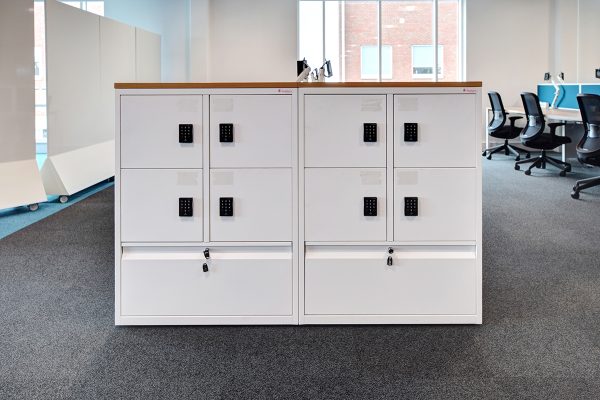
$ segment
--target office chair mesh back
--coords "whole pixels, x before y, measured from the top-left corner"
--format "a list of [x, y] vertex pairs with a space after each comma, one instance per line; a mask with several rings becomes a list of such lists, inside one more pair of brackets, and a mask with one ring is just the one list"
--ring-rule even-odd
[[[585, 134], [578, 146], [578, 152], [588, 153], [593, 153], [600, 152], [600, 96], [591, 94], [579, 94], [577, 99], [585, 129]], [[600, 158], [600, 154], [593, 158]]]
[[535, 137], [542, 134], [545, 128], [545, 123], [543, 113], [540, 105], [538, 96], [533, 93], [526, 92], [521, 94], [522, 101], [526, 115], [528, 120], [526, 125], [521, 132], [521, 137], [524, 141], [535, 139]]
[[504, 109], [502, 101], [499, 93], [492, 91], [488, 93], [493, 114], [493, 119], [490, 121], [489, 128], [492, 132], [493, 131], [505, 125], [506, 119], [506, 113]]

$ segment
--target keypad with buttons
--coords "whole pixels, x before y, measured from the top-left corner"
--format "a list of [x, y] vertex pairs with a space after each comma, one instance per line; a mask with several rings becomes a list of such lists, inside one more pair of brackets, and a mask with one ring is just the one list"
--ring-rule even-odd
[[193, 124], [179, 124], [179, 143], [193, 143]]
[[189, 217], [193, 216], [193, 198], [179, 198], [179, 216], [182, 217]]
[[416, 123], [404, 123], [404, 141], [407, 142], [417, 142], [418, 140], [418, 124]]
[[377, 142], [377, 124], [375, 123], [364, 123], [363, 134], [363, 138], [364, 142]]
[[220, 200], [220, 211], [219, 215], [223, 217], [233, 216], [233, 198], [231, 197], [221, 197]]
[[418, 216], [418, 197], [406, 197], [404, 198], [405, 204], [405, 216]]
[[377, 216], [377, 197], [364, 197], [364, 216]]
[[233, 142], [233, 124], [229, 123], [222, 123], [220, 124], [219, 125], [219, 138], [220, 142], [226, 143], [230, 143]]

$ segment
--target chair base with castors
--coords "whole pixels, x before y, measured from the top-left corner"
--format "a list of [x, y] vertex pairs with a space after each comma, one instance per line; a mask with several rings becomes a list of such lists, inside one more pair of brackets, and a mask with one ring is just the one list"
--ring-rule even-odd
[[600, 176], [596, 177], [584, 179], [577, 181], [571, 193], [571, 197], [574, 199], [579, 199], [580, 195], [579, 192], [582, 190], [597, 186], [600, 186]]
[[519, 161], [521, 153], [526, 153], [526, 157], [528, 158], [531, 156], [529, 151], [513, 145], [509, 144], [508, 139], [505, 139], [504, 144], [496, 146], [486, 149], [482, 152], [482, 156], [488, 158], [486, 159], [491, 160], [493, 154], [498, 153], [504, 151], [504, 154], [508, 156], [512, 153], [515, 157], [515, 161]]
[[517, 161], [515, 164], [515, 170], [521, 170], [520, 164], [532, 163], [531, 164], [526, 171], [525, 169], [525, 175], [531, 175], [531, 170], [536, 167], [538, 168], [545, 169], [547, 164], [550, 164], [558, 168], [560, 171], [559, 176], [566, 176], [566, 173], [571, 171], [571, 164], [562, 161], [553, 157], [551, 157], [546, 154], [546, 150], [542, 150], [541, 154], [537, 157], [528, 158], [524, 160]]

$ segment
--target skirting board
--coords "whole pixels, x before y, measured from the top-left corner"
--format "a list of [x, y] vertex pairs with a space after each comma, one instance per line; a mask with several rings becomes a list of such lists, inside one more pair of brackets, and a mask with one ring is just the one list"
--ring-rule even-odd
[[47, 197], [44, 188], [36, 160], [31, 159], [18, 161], [0, 163], [0, 209], [9, 208], [33, 204], [46, 201]]
[[54, 155], [49, 155], [44, 164], [41, 171], [43, 183], [47, 193], [50, 195], [71, 195], [109, 178], [114, 177], [115, 153], [115, 144], [114, 140], [104, 142], [67, 152]]

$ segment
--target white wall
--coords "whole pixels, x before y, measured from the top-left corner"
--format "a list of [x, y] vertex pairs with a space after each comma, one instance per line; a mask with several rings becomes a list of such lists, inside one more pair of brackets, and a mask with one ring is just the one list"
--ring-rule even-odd
[[536, 91], [537, 83], [543, 81], [544, 73], [551, 70], [550, 34], [551, 8], [553, 0], [467, 0], [467, 31], [466, 38], [467, 46], [466, 75], [468, 80], [483, 80], [484, 106], [488, 105], [487, 92], [494, 89], [500, 93], [506, 106], [510, 105], [521, 104], [520, 93], [524, 91]]
[[578, 47], [579, 59], [579, 81], [586, 83], [592, 82], [600, 83], [595, 77], [595, 69], [600, 67], [600, 0], [579, 0], [579, 43]]
[[161, 80], [165, 82], [184, 82], [190, 80], [190, 0], [105, 0], [105, 16], [127, 24], [141, 28], [161, 35], [162, 45], [161, 66]]
[[297, 0], [211, 0], [209, 7], [209, 28], [208, 81], [286, 81], [295, 80], [296, 74], [297, 42]]

